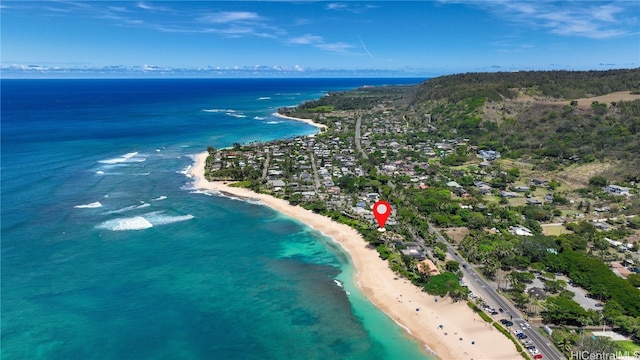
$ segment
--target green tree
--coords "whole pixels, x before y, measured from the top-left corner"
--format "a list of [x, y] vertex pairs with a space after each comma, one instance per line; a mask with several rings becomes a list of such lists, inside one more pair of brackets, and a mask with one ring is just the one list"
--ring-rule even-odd
[[603, 187], [607, 185], [608, 181], [605, 177], [597, 175], [592, 177], [589, 180], [589, 185], [599, 187]]
[[445, 266], [446, 270], [453, 273], [457, 272], [460, 268], [460, 264], [456, 261], [452, 260], [450, 260], [446, 262]]
[[543, 321], [550, 323], [564, 325], [584, 326], [588, 324], [589, 314], [577, 303], [571, 299], [569, 299], [562, 297], [549, 297], [546, 301], [546, 310], [542, 312]]

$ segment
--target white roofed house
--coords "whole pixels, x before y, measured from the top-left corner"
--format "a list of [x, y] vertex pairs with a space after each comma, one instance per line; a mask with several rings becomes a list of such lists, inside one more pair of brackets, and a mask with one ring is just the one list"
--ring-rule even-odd
[[611, 194], [618, 195], [630, 196], [630, 188], [614, 185], [608, 185], [604, 187], [605, 191]]

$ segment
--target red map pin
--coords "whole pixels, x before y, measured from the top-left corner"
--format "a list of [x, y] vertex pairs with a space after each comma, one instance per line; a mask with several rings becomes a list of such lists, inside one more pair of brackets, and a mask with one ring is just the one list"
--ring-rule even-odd
[[373, 212], [376, 219], [381, 229], [384, 229], [384, 226], [391, 213], [391, 206], [387, 201], [381, 200], [375, 203], [373, 207]]

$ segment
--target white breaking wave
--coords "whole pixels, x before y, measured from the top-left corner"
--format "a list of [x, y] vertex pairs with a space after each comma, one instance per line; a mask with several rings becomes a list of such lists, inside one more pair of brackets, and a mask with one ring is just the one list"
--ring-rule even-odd
[[184, 175], [189, 178], [192, 178], [191, 171], [192, 165], [188, 165], [183, 169], [177, 172], [180, 174]]
[[101, 175], [105, 174], [104, 173], [104, 171], [96, 171], [96, 174]]
[[215, 190], [195, 190], [189, 192], [192, 194], [203, 194], [207, 196], [217, 196], [224, 197], [230, 199], [244, 202], [256, 205], [266, 206], [261, 200], [252, 198], [237, 197], [226, 193]]
[[213, 191], [205, 190], [196, 190], [188, 192], [191, 194], [203, 194], [208, 196], [212, 196], [216, 195], [221, 196], [223, 195], [218, 191], [212, 190]]
[[157, 226], [190, 220], [194, 218], [194, 216], [190, 214], [177, 216], [161, 215], [163, 211], [158, 211], [138, 216], [108, 220], [96, 226], [96, 228], [101, 229], [115, 231], [142, 230]]
[[108, 164], [115, 164], [133, 162], [142, 162], [146, 161], [146, 157], [145, 157], [141, 155], [140, 156], [138, 152], [131, 152], [133, 153], [128, 153], [116, 158], [108, 159], [104, 160], [100, 160], [99, 163]]
[[267, 124], [278, 124], [282, 122], [277, 121], [268, 121], [264, 123]]
[[75, 208], [98, 208], [104, 206], [99, 202], [93, 202], [93, 203], [81, 205], [77, 205], [73, 207]]
[[272, 98], [270, 97], [260, 97], [256, 100], [269, 100]]
[[145, 208], [151, 206], [150, 204], [146, 203], [143, 202], [141, 205], [133, 205], [129, 206], [119, 209], [107, 212], [107, 214], [115, 214], [122, 213], [133, 210], [138, 209]]
[[147, 229], [153, 227], [153, 224], [148, 221], [148, 220], [141, 216], [136, 216], [136, 217], [116, 219], [106, 221], [96, 227], [96, 228], [114, 231], [139, 230]]
[[190, 214], [177, 216], [160, 215], [164, 212], [160, 211], [158, 212], [154, 212], [143, 215], [151, 224], [155, 226], [168, 224], [190, 220], [194, 218], [194, 216]]
[[227, 109], [203, 109], [202, 111], [206, 112], [215, 113], [222, 112], [227, 113], [231, 113], [235, 112], [235, 110]]
[[225, 114], [228, 116], [239, 118], [246, 118], [247, 116], [243, 114], [237, 114], [234, 112], [232, 113], [230, 112]]
[[264, 120], [267, 118], [263, 116], [255, 116], [254, 119], [257, 120]]
[[160, 196], [158, 197], [151, 200], [152, 201], [159, 201], [167, 199], [167, 196]]

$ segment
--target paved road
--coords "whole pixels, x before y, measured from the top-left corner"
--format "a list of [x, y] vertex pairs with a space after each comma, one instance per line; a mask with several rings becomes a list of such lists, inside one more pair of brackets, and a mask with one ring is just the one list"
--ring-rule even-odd
[[268, 151], [267, 156], [263, 165], [262, 179], [266, 179], [267, 177], [270, 160], [271, 153], [269, 152]]
[[361, 146], [361, 140], [360, 142], [361, 136], [361, 126], [362, 118], [360, 115], [357, 119], [355, 129], [355, 143], [356, 149], [363, 155], [361, 156], [365, 159], [369, 159], [367, 155], [363, 150]]
[[[476, 270], [469, 266], [466, 268], [460, 267], [464, 275], [463, 280], [475, 294], [483, 298], [487, 304], [497, 309], [502, 307], [507, 317], [511, 315], [515, 328], [520, 328], [534, 344], [543, 356], [543, 359], [560, 360], [566, 359], [551, 343], [549, 339], [538, 333], [538, 326], [533, 326], [529, 329], [520, 327], [520, 324], [525, 322], [522, 313], [509, 301], [499, 294], [494, 287], [478, 274]], [[466, 260], [461, 257], [457, 252], [442, 236], [439, 232], [430, 225], [429, 231], [436, 234], [438, 241], [445, 243], [447, 246], [447, 251], [450, 257], [461, 264], [466, 264]]]
[[317, 167], [314, 154], [312, 150], [309, 150], [309, 155], [311, 160], [312, 168], [314, 175], [315, 187], [317, 195], [318, 194], [320, 189], [321, 184], [320, 181]]

